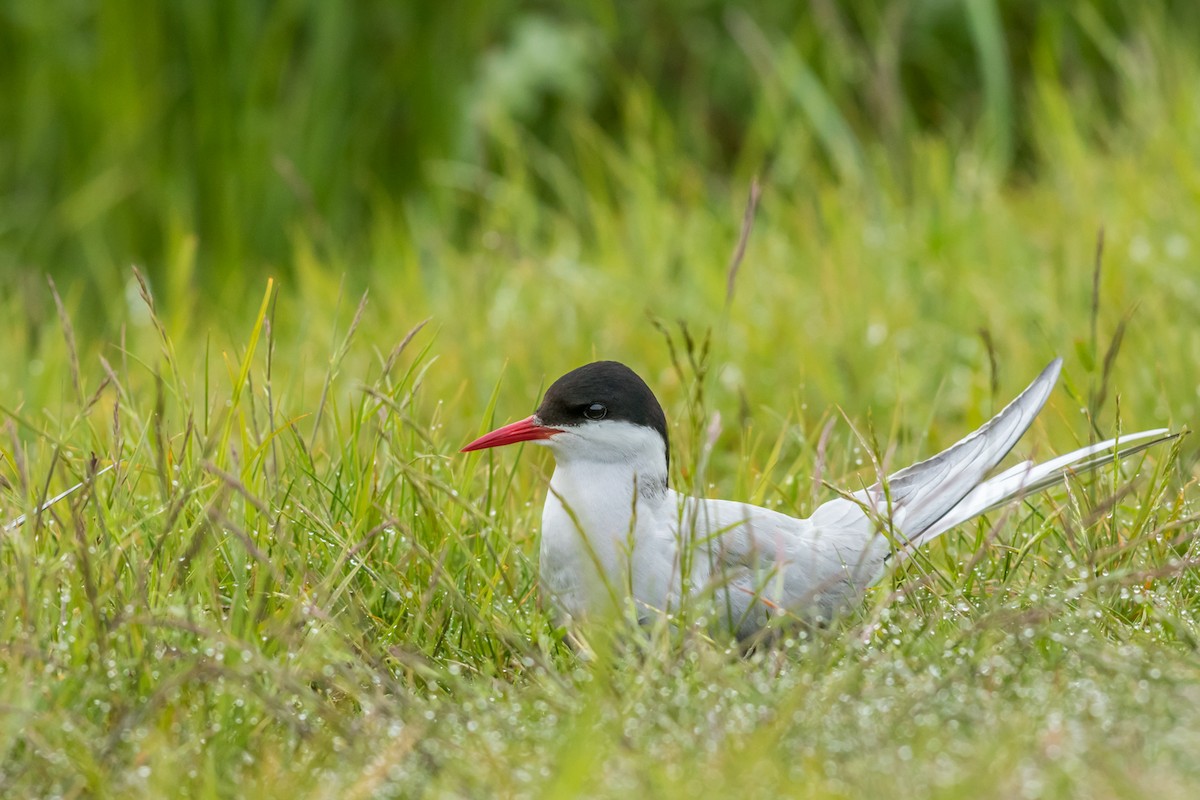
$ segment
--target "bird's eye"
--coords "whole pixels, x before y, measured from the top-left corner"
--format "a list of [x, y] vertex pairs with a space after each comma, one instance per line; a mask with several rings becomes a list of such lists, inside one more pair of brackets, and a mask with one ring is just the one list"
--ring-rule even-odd
[[592, 420], [601, 420], [606, 416], [608, 408], [603, 404], [599, 403], [593, 403], [584, 410], [584, 416]]

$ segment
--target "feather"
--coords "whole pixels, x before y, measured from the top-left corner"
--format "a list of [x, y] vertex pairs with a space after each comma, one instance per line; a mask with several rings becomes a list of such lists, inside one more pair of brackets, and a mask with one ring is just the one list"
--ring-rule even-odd
[[928, 529], [953, 509], [982, 482], [989, 472], [1004, 458], [1033, 422], [1051, 393], [1062, 367], [1062, 358], [1051, 362], [1023, 392], [987, 423], [943, 452], [894, 473], [885, 480], [855, 494], [855, 498], [884, 515], [890, 514], [894, 526], [910, 540], [919, 540]]

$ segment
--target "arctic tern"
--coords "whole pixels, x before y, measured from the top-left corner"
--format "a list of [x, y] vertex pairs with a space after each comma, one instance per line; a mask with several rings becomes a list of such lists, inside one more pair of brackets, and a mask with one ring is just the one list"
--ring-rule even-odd
[[1122, 435], [1120, 443], [1142, 442], [1114, 453], [1115, 439], [1088, 446], [1038, 465], [1028, 460], [988, 478], [989, 474], [1030, 426], [1055, 385], [1063, 362], [1057, 358], [1014, 400], [986, 424], [936, 456], [907, 467], [870, 486], [830, 500], [803, 519], [745, 503], [680, 495], [668, 487], [669, 443], [666, 417], [652, 391], [638, 375], [620, 362], [602, 361], [581, 366], [553, 382], [534, 415], [491, 432], [462, 448], [465, 452], [528, 441], [550, 447], [556, 462], [543, 510], [540, 553], [541, 582], [556, 608], [573, 621], [631, 607], [641, 622], [677, 609], [684, 599], [708, 597], [718, 621], [743, 640], [752, 638], [779, 615], [825, 623], [884, 575], [893, 555], [903, 556], [952, 528], [1001, 505], [1172, 437], [1165, 428]]

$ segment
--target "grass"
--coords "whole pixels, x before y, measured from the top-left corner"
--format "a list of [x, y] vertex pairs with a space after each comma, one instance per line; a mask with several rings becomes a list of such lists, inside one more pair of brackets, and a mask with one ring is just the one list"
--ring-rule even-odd
[[[988, 418], [1055, 355], [1067, 356], [1063, 382], [1019, 450], [1044, 455], [1120, 430], [1194, 425], [1200, 401], [1197, 254], [1200, 64], [1187, 41], [1162, 24], [1108, 50], [1120, 112], [1112, 123], [1044, 64], [1021, 97], [1039, 170], [1015, 181], [1006, 168], [1016, 146], [911, 130], [895, 142], [838, 144], [840, 96], [793, 68], [800, 55], [741, 21], [729, 23], [764, 83], [745, 157], [729, 186], [670, 145], [684, 136], [648, 88], [625, 84], [620, 136], [571, 113], [554, 148], [521, 126], [497, 126], [487, 169], [454, 159], [431, 166], [439, 190], [395, 213], [378, 212], [352, 251], [307, 225], [292, 232], [279, 281], [230, 280], [213, 303], [188, 295], [207, 244], [179, 226], [153, 286], [135, 271], [48, 282], [27, 275], [0, 296], [0, 520], [26, 519], [0, 533], [4, 612], [0, 620], [0, 794], [49, 797], [398, 796], [1190, 797], [1200, 775], [1200, 614], [1196, 509], [1197, 444], [1190, 438], [947, 535], [830, 629], [796, 634], [747, 658], [699, 629], [600, 642], [591, 662], [570, 653], [537, 596], [536, 535], [550, 462], [540, 450], [461, 456], [456, 449], [490, 425], [528, 414], [548, 380], [592, 357], [621, 358], [646, 377], [669, 410], [675, 485], [802, 513], [873, 473], [872, 456], [897, 466], [938, 450]], [[726, 292], [758, 142], [778, 141], [730, 300]], [[997, 60], [990, 6], [976, 3], [971, 31], [983, 62]], [[990, 125], [1014, 99], [986, 63]], [[86, 486], [42, 512], [41, 503], [82, 480]]]

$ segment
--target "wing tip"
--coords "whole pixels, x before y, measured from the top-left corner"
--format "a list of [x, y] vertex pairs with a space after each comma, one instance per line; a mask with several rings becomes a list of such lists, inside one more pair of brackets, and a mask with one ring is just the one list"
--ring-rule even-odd
[[1057, 356], [1045, 367], [1038, 377], [1035, 382], [1040, 382], [1044, 379], [1052, 384], [1056, 383], [1061, 371], [1064, 362], [1062, 356]]

